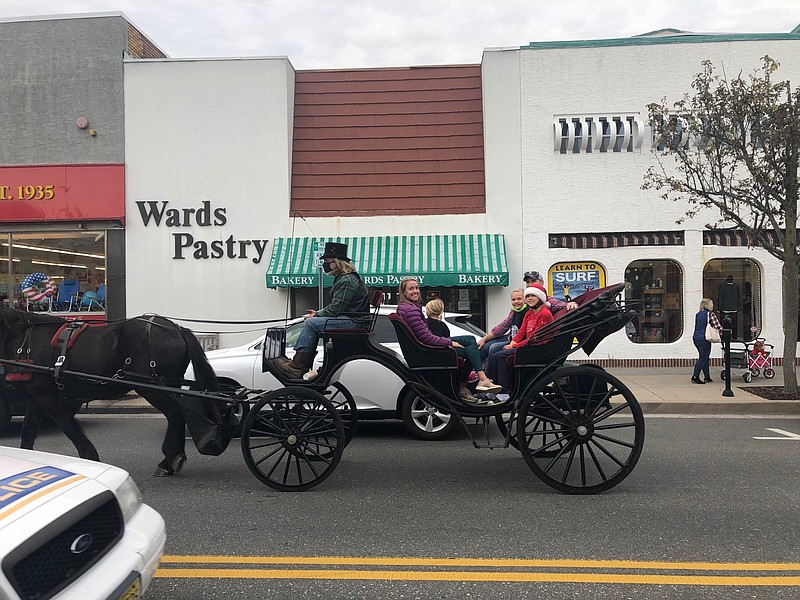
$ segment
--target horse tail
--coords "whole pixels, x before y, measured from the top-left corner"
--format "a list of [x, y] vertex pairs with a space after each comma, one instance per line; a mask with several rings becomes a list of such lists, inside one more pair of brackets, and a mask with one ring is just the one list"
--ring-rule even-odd
[[218, 379], [206, 357], [205, 352], [200, 343], [192, 332], [186, 328], [180, 327], [180, 330], [189, 352], [189, 356], [193, 367], [196, 381], [202, 385], [205, 390], [212, 391], [219, 391], [220, 388]]

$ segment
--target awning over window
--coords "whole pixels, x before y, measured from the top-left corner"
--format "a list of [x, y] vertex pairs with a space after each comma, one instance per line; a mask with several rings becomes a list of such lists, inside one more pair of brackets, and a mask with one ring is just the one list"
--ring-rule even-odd
[[[464, 235], [305, 238], [278, 238], [274, 240], [271, 262], [266, 275], [266, 284], [268, 288], [287, 287], [317, 287], [318, 268], [314, 263], [314, 241], [322, 248], [326, 240], [348, 244], [348, 255], [367, 285], [371, 287], [395, 287], [403, 276], [417, 276], [422, 287], [452, 287], [508, 285], [508, 273], [503, 234], [470, 234]], [[331, 286], [333, 278], [323, 275], [324, 286]]]

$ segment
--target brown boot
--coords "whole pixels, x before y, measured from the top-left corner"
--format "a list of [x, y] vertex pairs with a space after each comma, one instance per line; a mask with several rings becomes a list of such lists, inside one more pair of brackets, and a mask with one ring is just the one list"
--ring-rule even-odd
[[477, 404], [479, 401], [479, 399], [472, 395], [463, 383], [462, 383], [459, 390], [459, 398], [463, 401], [470, 404]]
[[291, 361], [286, 360], [282, 361], [276, 361], [280, 369], [295, 379], [302, 379], [303, 375], [312, 367], [316, 352], [310, 353], [302, 351], [297, 351]]

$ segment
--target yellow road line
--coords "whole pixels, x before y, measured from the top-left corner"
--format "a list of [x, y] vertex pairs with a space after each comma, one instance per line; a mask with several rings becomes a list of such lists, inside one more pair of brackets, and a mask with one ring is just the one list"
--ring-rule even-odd
[[692, 562], [637, 561], [619, 560], [513, 559], [489, 558], [377, 557], [305, 556], [268, 556], [164, 555], [160, 563], [205, 564], [259, 564], [282, 565], [354, 565], [377, 566], [479, 567], [560, 568], [600, 568], [650, 570], [701, 570], [724, 571], [800, 571], [800, 563]]
[[292, 579], [373, 580], [440, 581], [524, 582], [547, 582], [625, 584], [692, 585], [717, 586], [800, 586], [800, 577], [707, 576], [691, 575], [649, 575], [598, 573], [550, 573], [447, 571], [384, 571], [283, 569], [279, 570], [265, 569], [181, 569], [159, 568], [154, 576], [163, 578]]

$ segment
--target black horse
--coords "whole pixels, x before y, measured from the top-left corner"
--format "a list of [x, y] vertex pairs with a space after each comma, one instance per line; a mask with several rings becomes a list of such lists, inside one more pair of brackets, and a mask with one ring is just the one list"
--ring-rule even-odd
[[[64, 333], [62, 329], [67, 323], [64, 319], [50, 315], [0, 308], [0, 358], [53, 368], [49, 373], [40, 369], [33, 371], [3, 363], [4, 376], [0, 378], [5, 393], [21, 394], [28, 404], [21, 430], [21, 447], [32, 449], [42, 415], [50, 417], [73, 443], [82, 458], [99, 460], [98, 452], [74, 417], [82, 403], [89, 400], [117, 398], [133, 389], [167, 417], [168, 424], [162, 447], [165, 458], [158, 466], [155, 475], [166, 476], [178, 471], [185, 460], [185, 414], [208, 423], [206, 439], [201, 442], [194, 435], [199, 451], [209, 454], [220, 454], [230, 439], [227, 435], [217, 435], [224, 426], [222, 414], [223, 403], [212, 398], [180, 396], [179, 392], [186, 369], [191, 361], [199, 388], [216, 392], [219, 384], [199, 342], [190, 331], [162, 317], [144, 316], [112, 322], [88, 323], [79, 331]], [[109, 378], [126, 378], [125, 384], [110, 383], [71, 375], [63, 375], [62, 370]], [[160, 386], [173, 387], [169, 390], [137, 386], [136, 382]]]

